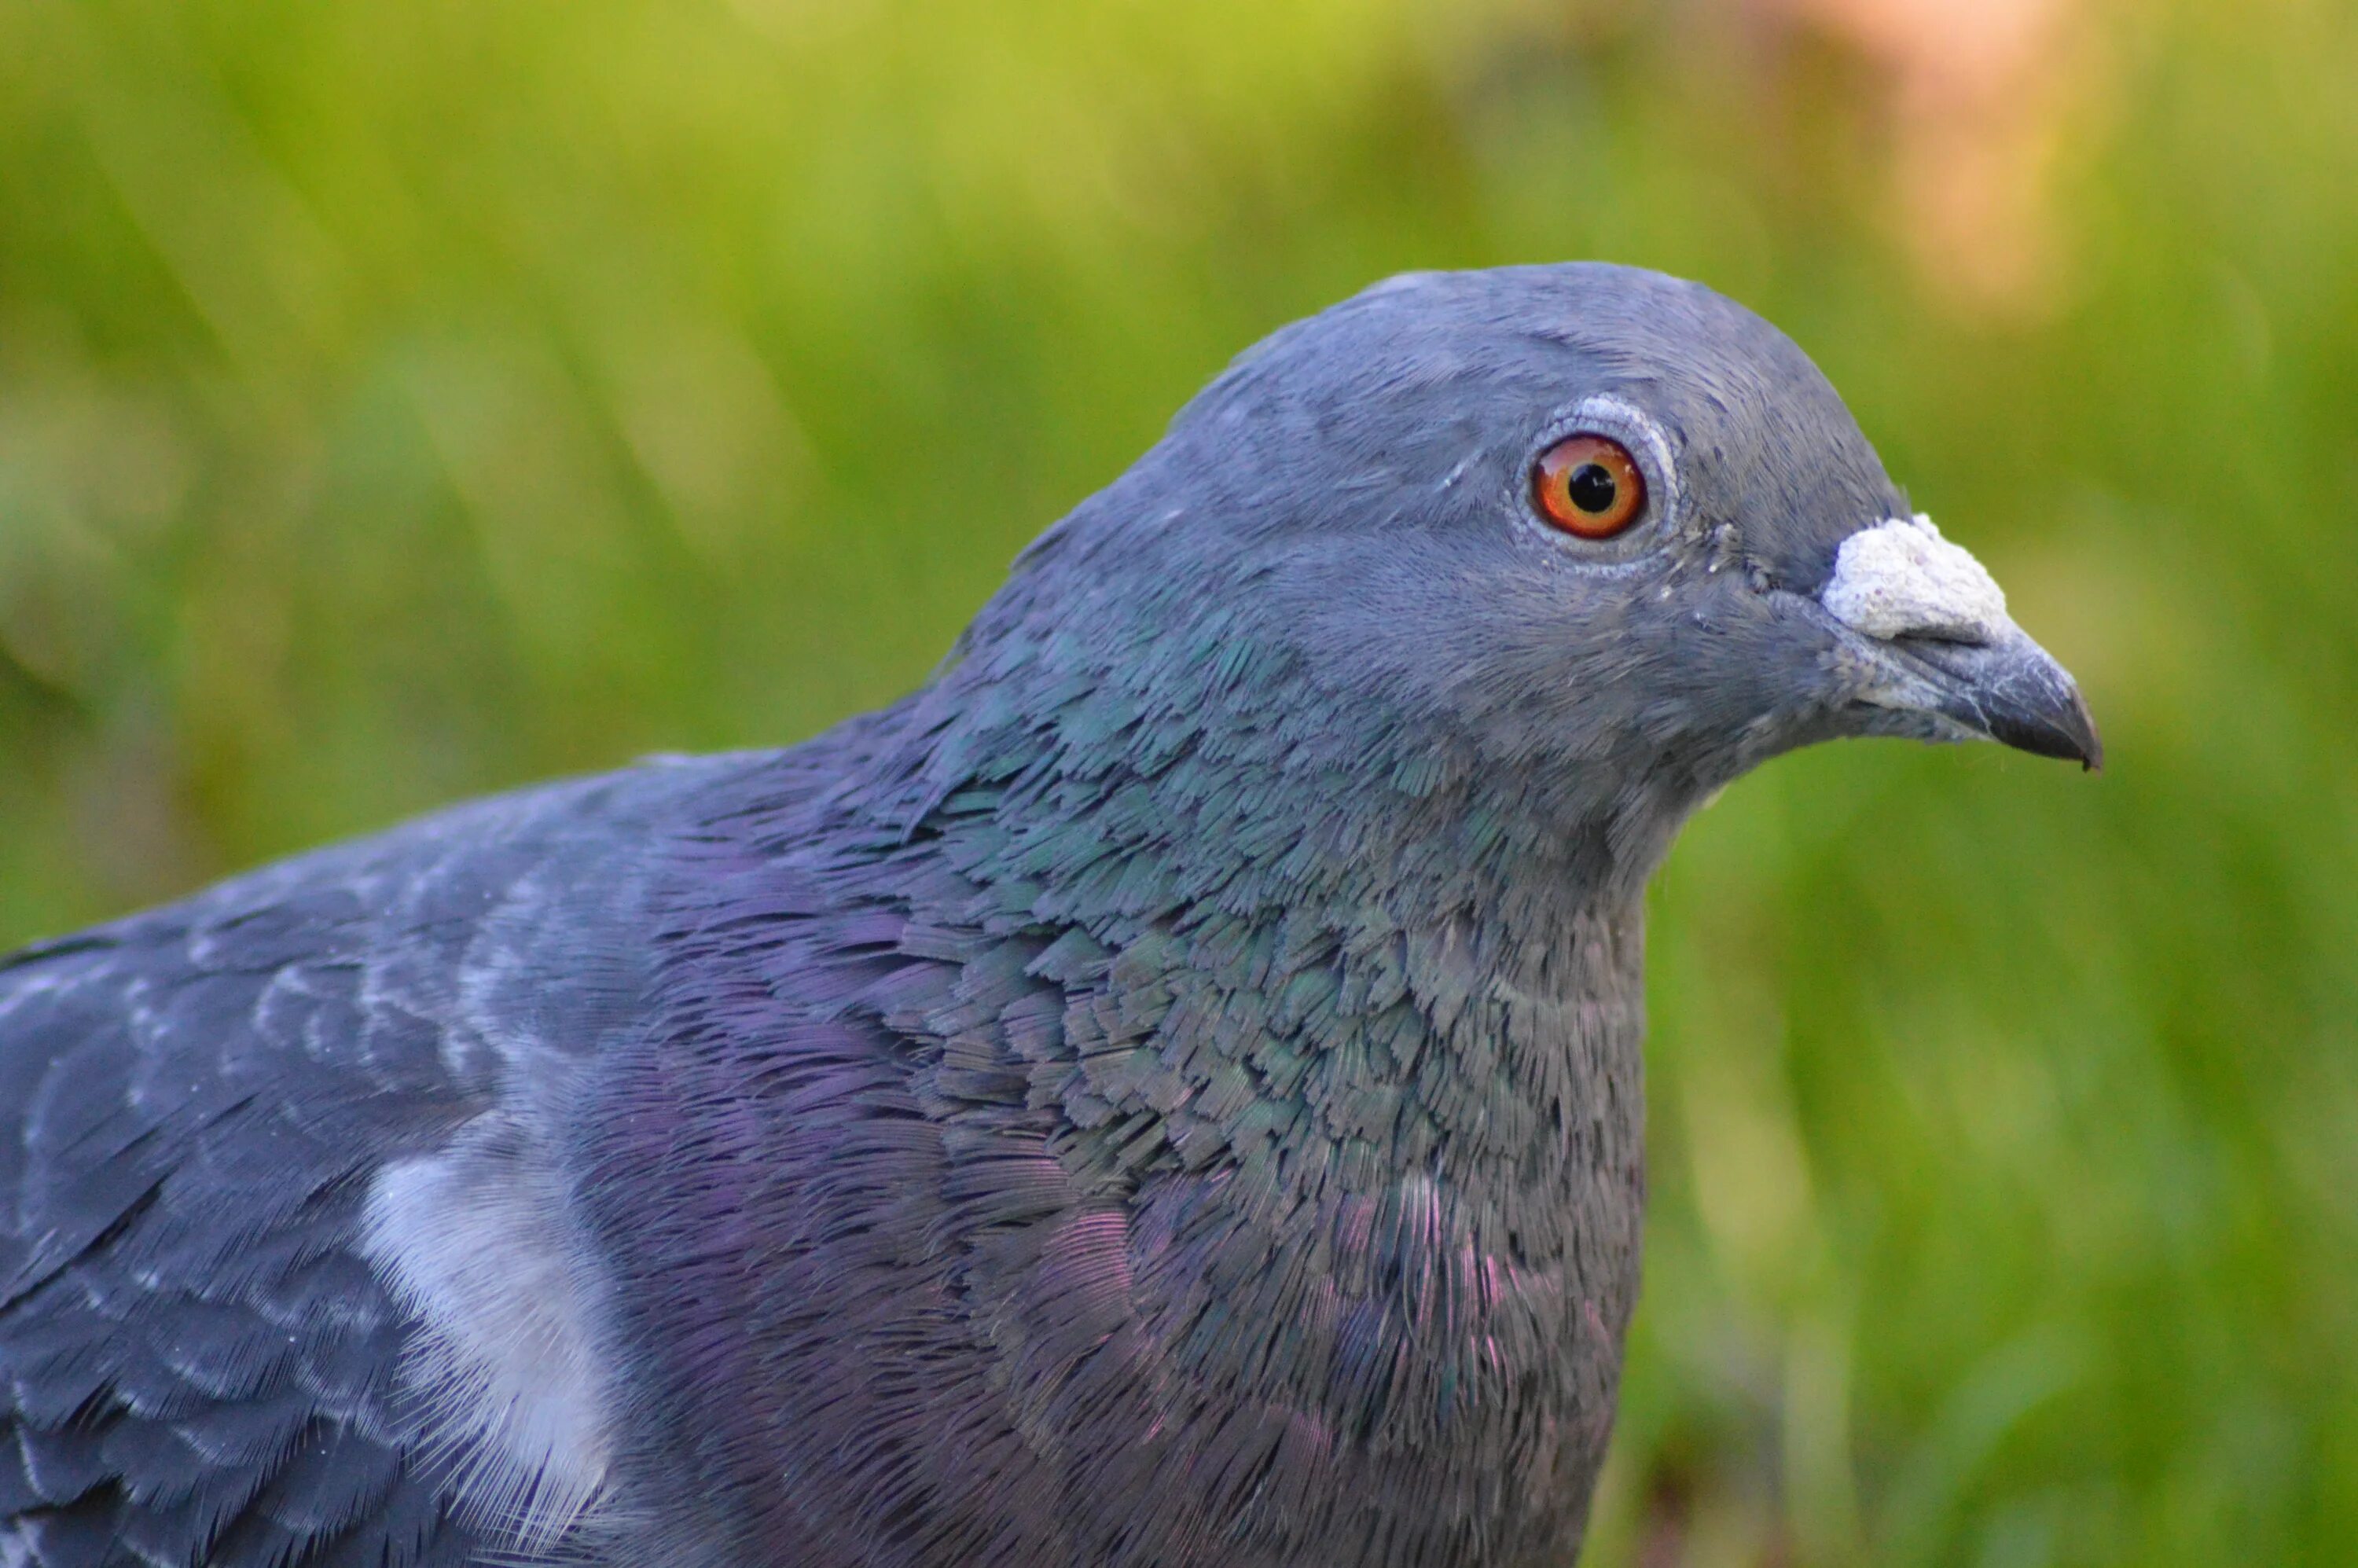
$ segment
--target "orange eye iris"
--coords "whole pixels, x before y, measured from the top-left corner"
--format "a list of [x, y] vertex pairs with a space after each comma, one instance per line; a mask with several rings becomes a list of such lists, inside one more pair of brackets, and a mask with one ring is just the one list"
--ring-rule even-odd
[[1542, 456], [1533, 471], [1533, 497], [1543, 516], [1554, 526], [1585, 539], [1608, 538], [1628, 529], [1644, 511], [1646, 493], [1644, 477], [1625, 446], [1601, 435], [1579, 434], [1561, 441]]

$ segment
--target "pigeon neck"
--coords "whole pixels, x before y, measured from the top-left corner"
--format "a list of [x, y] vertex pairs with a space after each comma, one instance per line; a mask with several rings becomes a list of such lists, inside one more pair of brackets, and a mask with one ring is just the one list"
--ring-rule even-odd
[[[1649, 840], [1611, 816], [1556, 816], [1540, 789], [1394, 742], [1331, 746], [1275, 713], [1206, 708], [1191, 725], [1120, 721], [1118, 689], [1099, 682], [1044, 725], [1039, 693], [945, 686], [781, 764], [827, 769], [835, 787], [806, 797], [778, 778], [716, 808], [693, 843], [662, 985], [666, 1026], [610, 1065], [585, 1187], [625, 1298], [641, 1304], [622, 1331], [662, 1431], [710, 1435], [644, 1456], [662, 1511], [714, 1489], [768, 1561], [815, 1561], [864, 1550], [858, 1509], [829, 1517], [776, 1477], [836, 1463], [847, 1431], [901, 1438], [941, 1416], [940, 1387], [998, 1389], [1009, 1357], [1073, 1354], [1119, 1407], [1087, 1420], [974, 1395], [972, 1438], [907, 1448], [946, 1497], [972, 1479], [971, 1445], [1019, 1428], [1045, 1435], [1009, 1459], [1011, 1496], [1065, 1497], [1026, 1466], [1064, 1441], [1152, 1433], [1175, 1472], [1214, 1463], [1228, 1427], [1195, 1423], [1193, 1390], [1290, 1431], [1331, 1434], [1353, 1484], [1465, 1503], [1501, 1492], [1545, 1507], [1554, 1465], [1595, 1464], [1635, 1287], [1642, 1193], [1639, 884]], [[870, 1375], [917, 1335], [936, 1335], [947, 1302], [990, 1331], [925, 1360], [920, 1385]], [[650, 1230], [623, 1195], [660, 1183], [674, 1219]], [[795, 1355], [826, 1376], [784, 1385], [764, 1371]], [[921, 1290], [896, 1288], [910, 1259], [935, 1271]], [[1133, 1352], [1162, 1368], [1151, 1379], [1124, 1372]]]
[[[1133, 1308], [1196, 1377], [1278, 1418], [1390, 1446], [1435, 1496], [1471, 1498], [1497, 1486], [1544, 1497], [1541, 1462], [1516, 1448], [1515, 1433], [1549, 1429], [1585, 1467], [1600, 1462], [1621, 1342], [1636, 1301], [1643, 1198], [1642, 881], [1668, 829], [1604, 813], [1564, 817], [1561, 790], [1460, 766], [1434, 750], [1259, 751], [1247, 737], [1208, 727], [1184, 740], [1133, 738], [1157, 763], [1107, 769], [1098, 746], [951, 794], [927, 826], [998, 925], [1041, 934], [1025, 972], [1045, 983], [1056, 1038], [1018, 1031], [1031, 1106], [1055, 1096], [1045, 1145], [1076, 1191], [1126, 1216]], [[1195, 1294], [1157, 1297], [1163, 1260], [1184, 1258], [1173, 1281], [1217, 1275], [1238, 1330], [1194, 1347]], [[1255, 1347], [1295, 1324], [1303, 1338], [1282, 1354]]]
[[1543, 1252], [1605, 1207], [1634, 1217], [1641, 1159], [1642, 888], [1678, 817], [1627, 793], [1587, 792], [1579, 775], [1479, 767], [1439, 740], [1396, 729], [1368, 739], [1318, 724], [1307, 695], [1275, 682], [1209, 694], [1192, 710], [1149, 707], [1104, 678], [1081, 686], [1050, 724], [990, 689], [954, 695], [957, 720], [926, 730], [927, 703], [911, 711], [925, 747], [896, 806], [995, 906], [994, 923], [1062, 934], [1036, 970], [1074, 996], [1097, 996], [1125, 1021], [1092, 1037], [1092, 1014], [1067, 1007], [1068, 1044], [1084, 1065], [1113, 1054], [1143, 1075], [1134, 1083], [1111, 1074], [1076, 1096], [1105, 1124], [1147, 1117], [1178, 1146], [1248, 1148], [1245, 1125], [1286, 1128], [1288, 1181], [1392, 1191], [1404, 1180], [1437, 1181], [1469, 1215], [1516, 1213], [1519, 1244]]

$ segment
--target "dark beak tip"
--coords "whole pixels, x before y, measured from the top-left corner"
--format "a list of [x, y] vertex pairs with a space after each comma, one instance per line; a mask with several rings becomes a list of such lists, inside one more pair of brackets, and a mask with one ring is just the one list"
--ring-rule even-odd
[[2071, 726], [2080, 741], [2079, 757], [2085, 773], [2102, 773], [2104, 764], [2104, 749], [2100, 732], [2085, 700], [2074, 687]]
[[2082, 697], [2073, 688], [2068, 703], [2039, 710], [2000, 710], [1990, 715], [1989, 734], [1999, 742], [2033, 754], [2082, 762], [2083, 773], [2102, 773], [2104, 763], [2104, 750], [2099, 730]]

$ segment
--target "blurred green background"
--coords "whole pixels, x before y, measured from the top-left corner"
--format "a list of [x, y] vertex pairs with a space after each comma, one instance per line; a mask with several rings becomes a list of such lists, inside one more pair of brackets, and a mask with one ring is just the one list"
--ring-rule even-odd
[[1917, 502], [1990, 562], [2024, 622], [2083, 677], [2115, 759], [2100, 780], [2007, 754], [1851, 744], [1775, 762], [1694, 824], [1657, 886], [1653, 943], [1655, 1190], [1649, 1283], [1591, 1563], [2338, 1563], [2358, 1553], [2358, 7], [2318, 0], [0, 0], [0, 942], [61, 929], [465, 794], [647, 752], [789, 741], [919, 681], [1024, 539], [1118, 471], [1197, 384], [1260, 333], [1395, 269], [1599, 255], [1699, 276], [1778, 319], [1826, 367]]

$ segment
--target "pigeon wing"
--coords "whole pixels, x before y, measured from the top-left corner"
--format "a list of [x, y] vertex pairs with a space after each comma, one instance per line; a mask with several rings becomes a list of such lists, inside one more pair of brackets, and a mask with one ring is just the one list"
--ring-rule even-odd
[[644, 927], [659, 825], [681, 798], [742, 761], [654, 765], [486, 802], [362, 843], [265, 869], [180, 904], [0, 959], [0, 1565], [445, 1563], [471, 1556], [482, 1520], [463, 1507], [464, 1467], [435, 1463], [432, 1402], [404, 1386], [429, 1312], [371, 1244], [372, 1195], [389, 1165], [430, 1162], [489, 1123], [530, 1131], [546, 1121], [573, 1065], [635, 1021], [649, 944]]

